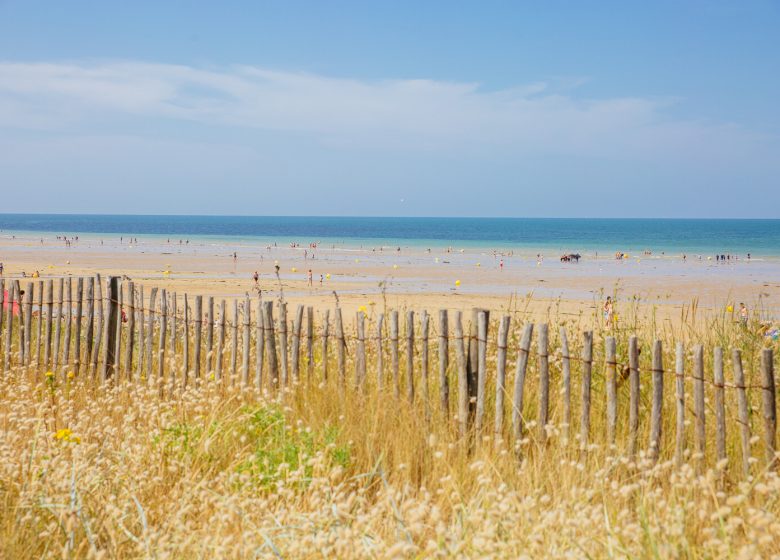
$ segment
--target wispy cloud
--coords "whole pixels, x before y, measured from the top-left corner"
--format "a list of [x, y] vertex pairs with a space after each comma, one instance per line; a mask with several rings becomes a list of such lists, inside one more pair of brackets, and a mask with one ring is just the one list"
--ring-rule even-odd
[[573, 89], [558, 90], [543, 81], [495, 91], [486, 91], [477, 83], [458, 83], [429, 80], [396, 80], [366, 81], [252, 67], [200, 68], [180, 65], [134, 62], [24, 63], [0, 62], [0, 127], [47, 129], [54, 131], [87, 130], [95, 123], [105, 123], [125, 119], [142, 118], [305, 134], [330, 145], [365, 148], [369, 147], [483, 154], [497, 153], [516, 157], [567, 156], [648, 160], [707, 159], [718, 162], [749, 157], [776, 145], [776, 141], [730, 123], [705, 122], [671, 118], [666, 112], [672, 100], [635, 97], [584, 99]]

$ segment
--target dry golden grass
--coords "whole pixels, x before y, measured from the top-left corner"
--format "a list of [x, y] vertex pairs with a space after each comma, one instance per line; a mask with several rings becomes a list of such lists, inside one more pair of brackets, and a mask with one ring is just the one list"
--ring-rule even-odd
[[[470, 442], [458, 439], [456, 419], [439, 411], [435, 338], [431, 339], [430, 419], [418, 395], [415, 405], [393, 397], [392, 383], [377, 391], [374, 354], [369, 353], [369, 380], [363, 391], [338, 386], [334, 356], [329, 366], [331, 380], [304, 380], [271, 396], [230, 382], [204, 379], [199, 386], [163, 394], [141, 382], [96, 386], [86, 376], [71, 378], [13, 370], [0, 381], [0, 556], [7, 558], [445, 558], [764, 557], [780, 554], [780, 477], [762, 468], [763, 460], [753, 460], [753, 477], [744, 481], [739, 471], [739, 444], [732, 393], [728, 397], [730, 463], [713, 464], [711, 444], [704, 459], [690, 456], [680, 469], [672, 462], [674, 419], [673, 382], [666, 384], [663, 453], [656, 464], [641, 455], [634, 461], [625, 456], [627, 387], [620, 387], [618, 447], [605, 446], [602, 339], [597, 334], [591, 439], [586, 456], [575, 438], [566, 441], [561, 423], [559, 359], [551, 358], [551, 422], [546, 445], [535, 438], [540, 428], [531, 421], [517, 449], [509, 443], [508, 416], [502, 438], [492, 436], [492, 412], [486, 420], [490, 431]], [[638, 331], [648, 349], [652, 337], [695, 339], [744, 349], [747, 380], [757, 380], [756, 357], [763, 340], [719, 317], [670, 332], [625, 311], [630, 330], [618, 331], [619, 358], [624, 358], [626, 335]], [[536, 418], [536, 358], [529, 365], [524, 416]], [[649, 379], [643, 376], [641, 443], [648, 442]], [[519, 325], [513, 325], [507, 384], [512, 387]], [[579, 395], [579, 368], [572, 364], [573, 395]], [[751, 420], [756, 442], [762, 432], [756, 409]], [[589, 321], [570, 325], [571, 339]], [[753, 455], [763, 458], [763, 448], [754, 441]], [[495, 364], [495, 344], [491, 345], [489, 364]], [[751, 392], [751, 405], [758, 406], [760, 396]], [[572, 418], [580, 418], [576, 396]], [[350, 357], [349, 380], [355, 371]]]

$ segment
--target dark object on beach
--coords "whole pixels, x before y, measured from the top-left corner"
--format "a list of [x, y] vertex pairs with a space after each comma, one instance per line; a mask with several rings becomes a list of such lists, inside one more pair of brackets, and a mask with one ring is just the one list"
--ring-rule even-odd
[[560, 259], [561, 262], [578, 262], [581, 257], [581, 255], [577, 253], [572, 253], [570, 254], [566, 254], [561, 256]]

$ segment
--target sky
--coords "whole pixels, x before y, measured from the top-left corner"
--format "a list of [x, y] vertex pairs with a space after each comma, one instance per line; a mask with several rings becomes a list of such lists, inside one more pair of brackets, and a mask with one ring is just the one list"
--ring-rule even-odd
[[345, 1], [147, 2], [0, 0], [0, 212], [279, 215], [600, 217], [780, 217], [780, 2], [775, 1], [525, 2]]

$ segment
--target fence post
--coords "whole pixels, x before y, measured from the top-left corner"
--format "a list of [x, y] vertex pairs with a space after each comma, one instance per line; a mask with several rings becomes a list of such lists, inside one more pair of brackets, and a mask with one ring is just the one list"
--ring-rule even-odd
[[30, 282], [27, 285], [27, 289], [24, 300], [23, 318], [24, 345], [24, 353], [23, 366], [29, 366], [31, 358], [32, 336], [32, 305], [34, 297], [34, 283]]
[[523, 437], [525, 421], [523, 413], [524, 393], [524, 384], [529, 357], [534, 324], [529, 322], [525, 326], [521, 340], [518, 353], [513, 395], [512, 414], [512, 423], [515, 451], [520, 455], [520, 443]]
[[62, 366], [62, 373], [65, 375], [70, 364], [70, 353], [72, 324], [72, 280], [69, 276], [66, 281], [65, 324], [65, 329], [63, 355]]
[[360, 388], [364, 382], [365, 376], [366, 358], [365, 335], [365, 314], [361, 311], [356, 312], [356, 327], [357, 339], [355, 365], [355, 384], [356, 388]]
[[273, 309], [273, 301], [265, 301], [263, 305], [263, 319], [265, 334], [265, 344], [268, 357], [269, 373], [272, 390], [277, 390], [279, 387], [279, 375], [274, 328]]
[[640, 386], [639, 371], [639, 357], [638, 340], [636, 336], [629, 337], [629, 379], [630, 389], [629, 416], [629, 436], [628, 455], [633, 460], [636, 455], [638, 437], [639, 417]]
[[475, 425], [478, 444], [482, 434], [484, 421], [486, 392], [487, 364], [487, 346], [488, 314], [484, 311], [480, 310], [477, 315], [477, 399], [475, 413]]
[[[95, 285], [95, 278], [91, 276], [87, 278], [86, 291], [86, 300], [87, 304], [86, 317], [87, 320], [85, 328], [85, 347], [84, 360], [88, 367], [91, 363], [94, 338], [95, 299], [94, 293]], [[43, 305], [42, 296], [40, 299], [40, 310], [39, 317], [43, 317], [42, 309]], [[39, 338], [40, 340], [40, 331]]]
[[660, 340], [655, 340], [652, 355], [652, 383], [653, 393], [651, 415], [650, 438], [650, 458], [655, 461], [659, 456], [662, 443], [662, 422], [663, 400], [663, 365], [662, 344]]
[[[53, 295], [54, 287], [53, 282], [50, 278], [46, 283], [46, 321], [44, 335], [44, 368], [48, 369], [51, 365], [52, 333], [53, 309]], [[0, 325], [2, 325], [2, 297], [3, 288], [2, 283], [0, 283]], [[97, 289], [102, 290], [99, 284]], [[2, 332], [1, 327], [0, 332]], [[101, 313], [102, 315], [102, 306]]]
[[695, 426], [695, 436], [696, 452], [701, 455], [698, 460], [699, 465], [703, 464], [704, 458], [706, 441], [705, 418], [704, 374], [703, 355], [703, 348], [701, 344], [694, 346], [694, 404]]
[[75, 328], [74, 363], [74, 370], [76, 375], [80, 375], [81, 351], [82, 323], [83, 313], [84, 279], [80, 276], [77, 281], [77, 290]]
[[213, 354], [214, 354], [214, 299], [212, 295], [207, 298], [206, 312], [206, 371], [208, 376], [216, 378], [213, 370], [214, 358]]
[[[39, 280], [37, 290], [38, 298], [38, 318], [36, 330], [36, 335], [35, 356], [34, 361], [37, 367], [36, 372], [36, 377], [40, 371], [41, 361], [41, 354], [44, 314], [44, 280]], [[89, 357], [89, 350], [91, 350], [91, 335], [92, 313], [91, 308], [88, 314], [89, 322], [89, 329], [87, 335], [87, 344], [88, 346], [87, 357]], [[88, 291], [89, 297], [88, 301], [93, 304], [92, 297], [91, 283]]]
[[[287, 331], [288, 327], [287, 322], [287, 306], [285, 302], [279, 301], [279, 338], [280, 348], [279, 348], [282, 383], [285, 388], [288, 384], [288, 350]], [[342, 377], [342, 381], [344, 380], [343, 361], [342, 359], [340, 370]], [[337, 308], [337, 323], [340, 319], [340, 312]], [[342, 343], [343, 346], [343, 328], [341, 331]]]
[[770, 348], [763, 348], [761, 356], [761, 370], [763, 393], [763, 408], [765, 453], [768, 469], [772, 469], [776, 466], [775, 447], [777, 422], [776, 417], [775, 384], [773, 366], [773, 350]]
[[158, 365], [157, 378], [158, 388], [161, 397], [165, 383], [165, 353], [167, 329], [167, 295], [166, 290], [163, 289], [161, 294], [160, 309], [160, 326], [158, 346]]
[[750, 441], [751, 437], [750, 432], [749, 413], [744, 374], [742, 366], [741, 354], [740, 350], [735, 348], [732, 352], [732, 362], [734, 382], [737, 390], [738, 410], [738, 421], [740, 425], [742, 466], [743, 474], [746, 480], [750, 475]]
[[337, 355], [338, 379], [340, 388], [344, 388], [346, 383], [346, 344], [343, 325], [342, 312], [340, 307], [336, 307], [335, 312], [335, 323], [336, 335]]
[[414, 402], [414, 316], [414, 312], [408, 309], [406, 316], [406, 362], [407, 392], [407, 397], [410, 404]]
[[384, 313], [380, 313], [377, 320], [376, 331], [376, 341], [377, 363], [377, 388], [379, 392], [383, 389], [384, 377], [384, 367], [383, 344], [383, 333]]
[[[0, 278], [0, 345], [4, 345], [3, 332], [3, 326], [5, 318], [5, 280], [2, 278]], [[4, 356], [8, 353], [8, 349], [3, 346], [4, 351], [3, 356]]]
[[304, 309], [303, 305], [299, 304], [296, 309], [296, 313], [293, 322], [291, 358], [291, 365], [293, 382], [297, 384], [300, 380], [300, 343]]
[[189, 334], [190, 330], [189, 299], [187, 293], [184, 294], [183, 309], [183, 325], [184, 329], [183, 336], [182, 362], [183, 366], [183, 376], [182, 380], [183, 388], [186, 388], [189, 382], [189, 373], [190, 369], [189, 356]]
[[549, 409], [549, 361], [548, 354], [549, 340], [548, 342], [549, 331], [547, 322], [539, 325], [539, 335], [537, 343], [539, 374], [539, 409], [538, 413], [539, 431], [539, 441], [543, 446], [547, 440], [547, 432], [546, 428], [548, 423]]
[[395, 399], [399, 398], [400, 396], [399, 362], [399, 343], [398, 341], [399, 337], [398, 314], [398, 310], [392, 310], [390, 317], [390, 339], [391, 361], [391, 365], [393, 376]]
[[232, 333], [231, 348], [231, 365], [230, 384], [234, 386], [237, 382], [237, 365], [238, 351], [239, 321], [238, 299], [233, 299], [233, 316], [231, 328]]
[[[61, 337], [64, 293], [64, 278], [60, 277], [58, 283], [57, 317], [55, 325], [54, 345], [53, 362], [52, 370], [56, 371], [59, 369], [60, 361]], [[9, 290], [9, 294], [11, 294], [11, 290]]]
[[242, 367], [242, 386], [246, 388], [249, 384], [250, 345], [251, 341], [251, 333], [250, 329], [251, 317], [251, 302], [249, 296], [246, 294], [243, 309], [243, 338]]
[[125, 374], [130, 381], [133, 376], [133, 355], [135, 340], [135, 336], [134, 332], [135, 328], [135, 290], [134, 283], [131, 281], [126, 284], [127, 304], [128, 309], [127, 314], [128, 321], [127, 326], [127, 338], [125, 350]]
[[466, 356], [462, 323], [462, 315], [461, 311], [456, 311], [454, 329], [456, 357], [458, 372], [458, 418], [459, 434], [461, 438], [465, 438], [468, 433], [468, 399], [469, 401], [468, 389]]
[[721, 347], [714, 348], [714, 360], [713, 364], [714, 378], [714, 399], [716, 423], [716, 451], [718, 463], [727, 458], [726, 443], [725, 391], [724, 387], [725, 383], [723, 364], [723, 351]]
[[306, 328], [307, 350], [307, 380], [310, 385], [313, 376], [314, 366], [314, 352], [313, 348], [314, 328], [314, 311], [312, 306], [307, 306], [306, 311], [307, 326]]
[[202, 324], [202, 307], [203, 299], [201, 295], [195, 296], [193, 321], [194, 331], [193, 343], [194, 347], [193, 358], [193, 370], [196, 385], [200, 383], [201, 371], [201, 358]]
[[426, 421], [430, 421], [431, 415], [429, 396], [429, 329], [430, 317], [427, 311], [423, 310], [421, 316], [421, 373], [422, 397]]
[[145, 341], [146, 337], [145, 332], [145, 305], [144, 288], [141, 284], [136, 294], [136, 314], [137, 312], [136, 322], [138, 326], [138, 344], [137, 371], [139, 379], [143, 378], [145, 362]]
[[153, 347], [154, 321], [156, 301], [158, 291], [158, 287], [153, 287], [151, 291], [147, 315], [148, 319], [148, 326], [146, 342], [146, 357], [147, 363], [146, 368], [148, 379], [150, 382], [154, 376], [153, 365]]
[[580, 443], [582, 455], [586, 455], [588, 449], [590, 426], [591, 390], [592, 361], [593, 335], [592, 331], [587, 331], [583, 333], [583, 346], [581, 355], [582, 363], [581, 407]]
[[[8, 295], [9, 293], [7, 308], [5, 339], [5, 353], [3, 359], [3, 373], [7, 372], [11, 364], [12, 344], [13, 318], [14, 296], [14, 292], [16, 288], [16, 282], [9, 282]], [[2, 308], [0, 308], [0, 313], [2, 313]]]
[[255, 341], [256, 357], [255, 386], [258, 391], [262, 391], [262, 373], [264, 361], [264, 324], [262, 308], [263, 304], [261, 297], [258, 296], [255, 315], [256, 315]]
[[560, 327], [559, 331], [561, 342], [561, 362], [563, 393], [563, 437], [564, 441], [568, 442], [570, 436], [571, 418], [571, 383], [570, 358], [567, 335], [564, 327]]
[[223, 367], [224, 356], [226, 321], [226, 303], [223, 298], [220, 303], [220, 316], [218, 328], [217, 346], [216, 355], [215, 378], [217, 380], [222, 380], [224, 368]]
[[326, 309], [322, 326], [322, 345], [321, 352], [322, 374], [323, 382], [327, 383], [328, 379], [328, 348], [329, 326], [329, 322], [330, 310]]
[[496, 385], [495, 404], [494, 437], [496, 442], [501, 440], [503, 432], [504, 410], [504, 397], [506, 390], [506, 362], [508, 338], [509, 329], [511, 318], [509, 315], [504, 315], [499, 324], [497, 343], [497, 368]]
[[109, 276], [107, 283], [108, 312], [106, 320], [106, 326], [103, 371], [102, 377], [104, 382], [115, 375], [117, 358], [116, 354], [117, 340], [119, 307], [118, 302], [118, 293], [120, 288], [118, 276]]
[[675, 373], [676, 377], [676, 434], [675, 457], [675, 463], [679, 467], [683, 464], [685, 452], [685, 404], [684, 353], [684, 347], [682, 342], [677, 342], [676, 347]]
[[440, 407], [444, 418], [448, 418], [449, 414], [449, 379], [447, 371], [449, 365], [448, 344], [448, 313], [446, 309], [439, 309], [439, 344], [438, 348], [439, 362]]
[[608, 336], [605, 340], [606, 390], [607, 406], [606, 414], [607, 424], [607, 442], [610, 447], [614, 446], [616, 442], [617, 408], [617, 380], [616, 340], [614, 336]]

